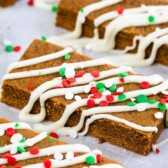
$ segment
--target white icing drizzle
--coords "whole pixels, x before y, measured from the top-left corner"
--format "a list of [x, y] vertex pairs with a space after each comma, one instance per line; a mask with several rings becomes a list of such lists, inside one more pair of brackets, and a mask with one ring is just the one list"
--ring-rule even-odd
[[[35, 130], [41, 131], [45, 130], [49, 131], [53, 130], [57, 130], [58, 133], [61, 134], [65, 135], [65, 129], [60, 129], [63, 128], [71, 114], [78, 108], [83, 106], [87, 105], [87, 103], [88, 99], [83, 99], [72, 103], [69, 105], [67, 105], [61, 118], [57, 121], [51, 124], [47, 125], [40, 124], [36, 124], [34, 127]], [[144, 94], [148, 96], [151, 95], [159, 93], [164, 90], [167, 90], [168, 88], [168, 81], [166, 81], [162, 83], [161, 84], [151, 88], [142, 90], [138, 90], [127, 92], [125, 93], [126, 97], [127, 100], [131, 98], [137, 97], [140, 94]], [[96, 99], [95, 98], [95, 102], [97, 105], [101, 101], [105, 99], [104, 96], [102, 98]], [[114, 96], [114, 101], [112, 102], [118, 102], [118, 97], [116, 96]], [[45, 113], [45, 108], [41, 108], [41, 112], [39, 113]], [[134, 127], [134, 123], [133, 122], [131, 127], [137, 129], [137, 127]], [[128, 107], [124, 109], [126, 111], [130, 108]], [[96, 108], [98, 111], [100, 107], [96, 107]], [[49, 95], [48, 93], [46, 97]], [[44, 107], [44, 106], [45, 105], [41, 106]], [[45, 100], [45, 95], [44, 98]], [[131, 125], [130, 123], [129, 126]]]
[[[15, 144], [12, 144], [6, 145], [0, 148], [0, 153], [5, 153], [9, 151], [13, 148], [17, 146], [28, 147], [33, 146], [44, 139], [48, 136], [47, 133], [48, 132], [43, 132], [34, 137], [26, 140], [27, 141], [19, 143]], [[19, 128], [22, 129], [24, 128]]]
[[[31, 127], [27, 124], [23, 122], [11, 122], [13, 123], [8, 123], [0, 124], [0, 129], [4, 129], [5, 130], [9, 128], [20, 129], [31, 129]], [[20, 126], [15, 126], [18, 125]]]
[[[40, 122], [44, 120], [46, 115], [45, 105], [45, 101], [50, 98], [53, 97], [64, 95], [69, 92], [72, 93], [76, 94], [83, 93], [85, 88], [88, 85], [74, 87], [61, 89], [53, 89], [48, 91], [44, 93], [50, 86], [50, 83], [48, 82], [42, 85], [42, 87], [36, 89], [32, 94], [27, 105], [22, 109], [19, 115], [20, 120], [30, 122]], [[152, 85], [158, 84], [164, 80], [160, 77], [161, 76], [155, 75], [148, 77], [141, 76], [137, 75], [132, 75], [134, 76], [129, 76], [125, 77], [125, 83], [132, 83], [133, 81], [139, 83], [144, 82], [142, 81], [147, 81]], [[40, 102], [41, 110], [39, 114], [30, 114], [30, 112], [35, 102], [39, 97], [38, 96], [40, 96]], [[117, 77], [113, 78], [112, 78], [100, 81], [103, 82], [106, 86], [110, 82], [112, 86], [112, 84], [120, 84], [120, 82]], [[52, 88], [55, 82], [54, 80], [51, 84], [52, 84]], [[46, 85], [47, 89], [43, 88], [43, 85], [44, 87], [45, 87]], [[75, 83], [78, 84], [80, 83]], [[84, 79], [83, 81], [85, 81]], [[35, 94], [36, 96], [34, 96]], [[33, 120], [32, 118], [33, 116]], [[96, 86], [96, 83], [95, 84]]]
[[59, 2], [59, 0], [34, 0], [34, 6], [39, 8], [42, 9], [47, 10], [51, 10], [52, 6], [50, 3], [57, 2]]
[[[157, 53], [158, 49], [163, 45], [168, 43], [168, 28], [164, 28], [166, 29], [159, 29], [153, 32], [145, 37], [139, 38], [139, 44], [137, 53], [133, 54], [122, 54], [115, 57], [111, 56], [105, 57], [107, 59], [111, 61], [113, 61], [115, 60], [116, 65], [120, 65], [122, 61], [123, 66], [124, 65], [135, 66], [148, 66], [152, 64], [155, 60]], [[152, 52], [151, 53], [149, 57], [145, 59], [146, 52], [145, 54], [145, 52], [146, 48], [153, 42]], [[133, 47], [129, 47], [129, 48], [134, 49], [136, 46], [136, 41], [137, 37], [134, 38]]]
[[[66, 153], [71, 151], [73, 152], [86, 153], [90, 152], [90, 150], [87, 146], [80, 144], [76, 144], [70, 145], [72, 144], [68, 144], [66, 145], [58, 145], [45, 148], [39, 150], [39, 153], [35, 155], [31, 155], [30, 152], [25, 152], [21, 154], [12, 155], [16, 158], [17, 162], [18, 161], [34, 158], [53, 155], [57, 152], [55, 151], [62, 153]], [[0, 165], [7, 164], [7, 159], [0, 158]], [[63, 163], [64, 165], [64, 162]]]

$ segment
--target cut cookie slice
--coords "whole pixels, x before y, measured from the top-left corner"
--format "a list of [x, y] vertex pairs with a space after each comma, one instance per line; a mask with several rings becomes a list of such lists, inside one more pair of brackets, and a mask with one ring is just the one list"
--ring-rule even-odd
[[6, 7], [11, 6], [15, 4], [16, 0], [0, 0], [0, 7]]
[[[19, 117], [22, 121], [37, 123], [42, 122], [45, 118], [54, 122], [48, 125], [36, 124], [34, 128], [38, 131], [55, 131], [60, 135], [67, 135], [76, 138], [77, 136], [90, 135], [98, 138], [102, 142], [108, 142], [143, 155], [147, 155], [151, 152], [152, 145], [156, 142], [164, 127], [164, 118], [167, 107], [167, 98], [168, 80], [164, 81], [160, 75], [144, 76], [136, 74], [130, 67], [116, 67], [112, 65], [107, 61], [103, 59], [94, 60], [89, 57], [73, 52], [72, 47], [63, 48], [43, 41], [35, 40], [30, 46], [18, 62], [11, 64], [8, 68], [8, 73], [3, 78], [1, 101], [11, 106], [21, 109]], [[161, 112], [163, 117], [160, 117]]]
[[0, 118], [0, 144], [1, 148], [0, 149], [0, 167], [7, 168], [15, 167], [30, 168], [55, 168], [62, 167], [75, 168], [92, 167], [92, 165], [101, 168], [122, 168], [123, 166], [116, 162], [106, 158], [102, 157], [101, 151], [97, 150], [92, 150], [88, 147], [84, 145], [80, 144], [68, 144], [58, 139], [56, 134], [52, 132], [51, 133], [47, 132], [38, 133], [33, 131], [29, 125], [23, 122], [12, 122], [6, 119]]

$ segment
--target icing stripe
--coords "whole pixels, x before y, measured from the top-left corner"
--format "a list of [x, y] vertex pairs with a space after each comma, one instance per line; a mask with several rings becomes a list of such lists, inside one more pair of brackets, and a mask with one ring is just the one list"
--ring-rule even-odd
[[26, 67], [32, 65], [38, 64], [44, 62], [55, 59], [65, 56], [65, 55], [70, 53], [74, 51], [73, 50], [71, 47], [68, 47], [60, 51], [53, 53], [42, 56], [39, 57], [26, 60], [17, 62], [15, 62], [9, 65], [8, 70], [8, 72], [12, 70], [17, 68]]
[[[41, 95], [41, 93], [45, 92], [43, 91], [45, 90], [40, 90], [40, 88], [34, 91], [31, 96], [32, 96], [29, 100], [28, 104], [21, 110], [19, 116], [20, 120], [30, 122], [39, 122], [43, 121], [46, 115], [45, 105], [45, 101], [50, 98], [53, 97], [64, 95], [69, 92], [73, 92], [75, 94], [83, 93], [84, 92], [84, 88], [89, 85], [83, 85], [85, 86], [80, 86], [68, 88], [60, 89], [52, 89]], [[132, 75], [134, 76], [129, 76], [125, 77], [125, 83], [132, 83], [133, 81], [136, 83], [140, 83], [144, 81], [148, 81], [151, 85], [155, 85], [158, 84], [164, 80], [160, 77], [161, 76], [155, 75], [148, 77], [141, 76], [137, 75]], [[29, 114], [33, 106], [33, 105], [38, 98], [39, 94], [40, 96], [40, 102], [41, 110], [39, 114]], [[121, 84], [117, 76], [116, 78], [112, 78], [100, 81], [106, 84], [105, 85], [110, 83], [110, 85], [115, 84]], [[47, 88], [48, 86], [50, 87], [49, 83], [47, 83]], [[42, 87], [45, 86], [44, 84]], [[32, 119], [33, 116], [33, 121]], [[96, 83], [95, 84], [96, 86]]]
[[[31, 129], [31, 127], [27, 124], [23, 122], [15, 122], [11, 123], [8, 123], [0, 124], [0, 129], [4, 129], [5, 130], [9, 128], [20, 129]], [[18, 125], [20, 126], [17, 126]]]
[[38, 7], [39, 8], [47, 10], [51, 10], [52, 9], [52, 5], [51, 5], [47, 3], [53, 2], [57, 2], [60, 0], [34, 0], [34, 6]]
[[[48, 136], [47, 133], [48, 132], [43, 132], [34, 137], [26, 140], [27, 141], [15, 144], [12, 144], [6, 145], [0, 148], [0, 153], [4, 153], [9, 151], [13, 148], [17, 146], [27, 147], [32, 146], [33, 146], [44, 139]], [[21, 129], [23, 129], [22, 127]]]
[[[39, 153], [35, 155], [31, 155], [30, 152], [25, 152], [21, 154], [12, 155], [16, 158], [17, 162], [18, 161], [34, 158], [40, 157], [53, 155], [57, 152], [62, 153], [73, 152], [86, 153], [90, 152], [90, 150], [87, 146], [80, 144], [76, 144], [70, 145], [71, 144], [67, 145], [61, 145], [53, 146], [45, 148], [39, 150]], [[7, 159], [0, 158], [0, 165], [7, 164]]]

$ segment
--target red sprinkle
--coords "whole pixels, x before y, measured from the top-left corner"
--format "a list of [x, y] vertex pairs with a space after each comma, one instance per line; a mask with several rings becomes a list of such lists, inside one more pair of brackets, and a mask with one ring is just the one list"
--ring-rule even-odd
[[118, 95], [123, 94], [123, 92], [114, 92], [113, 95]]
[[87, 102], [87, 106], [90, 108], [94, 107], [95, 105], [95, 101], [93, 99], [89, 99]]
[[97, 156], [96, 154], [97, 163], [101, 163], [102, 161], [102, 157], [99, 153]]
[[166, 100], [162, 98], [161, 100], [160, 98], [160, 103], [162, 104], [166, 104]]
[[122, 83], [126, 82], [125, 81], [125, 79], [123, 78], [119, 78], [119, 81]]
[[59, 85], [55, 87], [56, 89], [63, 88], [65, 87]]
[[76, 82], [76, 79], [74, 78], [69, 78], [66, 80], [70, 83], [72, 83]]
[[145, 82], [141, 82], [140, 85], [140, 86], [142, 89], [146, 89], [150, 87], [150, 86], [149, 82], [143, 81]]
[[160, 152], [160, 151], [157, 147], [156, 149], [156, 154], [159, 154]]
[[76, 75], [77, 79], [79, 77], [81, 77], [86, 73], [83, 71], [79, 71]]
[[32, 84], [29, 84], [28, 89], [30, 90], [32, 90], [36, 87]]
[[58, 139], [58, 134], [54, 132], [51, 132], [50, 135], [52, 137]]
[[33, 155], [35, 155], [39, 153], [39, 149], [35, 147], [30, 149], [30, 153]]
[[62, 85], [65, 87], [69, 87], [70, 85], [70, 84], [67, 79], [63, 79], [62, 81]]
[[43, 164], [45, 168], [51, 168], [51, 161], [50, 160], [46, 160], [42, 162], [44, 163]]
[[117, 9], [118, 14], [123, 14], [124, 10], [124, 8], [120, 7]]
[[0, 167], [1, 168], [8, 168], [4, 165]]
[[22, 166], [18, 166], [20, 165], [13, 167], [15, 168], [22, 168]]
[[98, 93], [93, 93], [95, 94], [91, 97], [96, 98], [101, 98], [102, 97], [102, 93], [96, 92]]
[[99, 104], [101, 107], [108, 106], [108, 102], [106, 101], [101, 101]]
[[114, 101], [114, 97], [111, 95], [107, 95], [106, 98], [107, 102], [113, 102]]
[[14, 49], [15, 52], [19, 52], [21, 50], [21, 46], [15, 46]]
[[10, 154], [6, 154], [2, 157], [6, 159], [8, 158], [13, 156]]
[[12, 157], [8, 157], [10, 158], [7, 158], [7, 163], [11, 165], [12, 165], [16, 164], [16, 158]]
[[98, 72], [100, 71], [94, 70], [90, 72], [93, 77], [99, 77], [100, 73]]
[[15, 130], [13, 128], [9, 128], [6, 130], [6, 134], [11, 137], [15, 134]]
[[90, 93], [91, 92], [93, 94], [98, 92], [98, 89], [95, 87], [91, 87]]
[[164, 95], [164, 98], [167, 103], [168, 101], [168, 95]]
[[80, 155], [78, 153], [74, 153], [74, 157], [78, 157]]
[[34, 6], [34, 0], [29, 0], [28, 3], [29, 6]]

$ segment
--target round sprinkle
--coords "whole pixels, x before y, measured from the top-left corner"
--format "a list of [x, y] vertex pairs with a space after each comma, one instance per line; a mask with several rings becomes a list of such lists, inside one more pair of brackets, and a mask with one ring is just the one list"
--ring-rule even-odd
[[90, 72], [93, 77], [99, 77], [100, 73], [99, 71], [95, 70], [94, 70]]
[[151, 23], [153, 23], [155, 21], [155, 17], [151, 15], [151, 16], [148, 17], [148, 21]]
[[7, 163], [11, 165], [15, 165], [16, 163], [16, 158], [12, 157], [8, 157], [10, 158], [7, 158]]
[[117, 75], [117, 76], [121, 78], [124, 77], [128, 76], [128, 73], [126, 72], [124, 72]]
[[142, 94], [138, 95], [136, 99], [138, 101], [136, 102], [143, 103], [148, 102], [148, 97], [146, 95]]
[[60, 68], [59, 72], [60, 76], [65, 77], [65, 74], [66, 68]]
[[31, 153], [29, 154], [35, 155], [39, 153], [39, 149], [35, 147], [34, 147], [32, 148], [31, 148], [29, 152]]
[[163, 117], [163, 113], [161, 112], [156, 112], [154, 115], [156, 119], [162, 119]]
[[5, 134], [5, 130], [4, 129], [0, 129], [0, 136], [3, 136]]
[[72, 131], [71, 129], [69, 133], [71, 138], [76, 138], [77, 137], [77, 133], [76, 130], [73, 129]]
[[66, 78], [73, 78], [77, 75], [76, 74], [74, 67], [72, 65], [68, 65], [66, 68], [65, 73], [64, 74]]
[[76, 79], [74, 78], [69, 78], [66, 80], [70, 83], [72, 83], [76, 82]]
[[82, 99], [81, 96], [77, 95], [74, 97], [76, 101], [80, 101]]
[[87, 164], [92, 165], [96, 163], [96, 161], [94, 157], [93, 156], [89, 156], [87, 157], [86, 157], [85, 161]]
[[70, 54], [66, 54], [64, 57], [65, 60], [70, 60], [71, 59], [71, 55]]
[[5, 51], [8, 52], [12, 52], [14, 49], [12, 45], [8, 45], [5, 47]]
[[101, 82], [98, 82], [96, 85], [96, 86], [98, 90], [102, 88], [105, 88], [105, 84]]
[[76, 75], [77, 79], [79, 77], [81, 77], [86, 73], [83, 71], [79, 71]]
[[51, 11], [54, 13], [58, 11], [58, 7], [56, 6], [52, 6]]
[[68, 92], [67, 94], [66, 92], [65, 98], [68, 100], [72, 100], [74, 97], [74, 93], [72, 92]]
[[58, 134], [54, 132], [51, 132], [49, 135], [54, 138], [58, 139]]
[[16, 123], [15, 126], [17, 129], [19, 127], [19, 123]]
[[165, 111], [167, 109], [166, 105], [160, 103], [159, 102], [158, 107], [161, 111]]
[[10, 151], [10, 154], [14, 155], [15, 154], [18, 152], [17, 149], [17, 147], [13, 147]]
[[69, 160], [74, 158], [74, 153], [72, 152], [68, 152], [65, 157], [67, 158], [65, 159], [69, 159]]
[[112, 84], [112, 86], [108, 89], [113, 92], [116, 91], [117, 87], [116, 84]]
[[80, 10], [81, 13], [84, 13], [84, 9], [82, 7]]
[[43, 163], [44, 167], [47, 168], [51, 168], [52, 163], [51, 162], [50, 160], [44, 160]]
[[118, 14], [121, 14], [119, 15], [123, 14], [124, 10], [124, 8], [120, 7], [117, 9]]
[[121, 94], [118, 96], [118, 100], [121, 102], [126, 100], [126, 95], [125, 94]]
[[13, 50], [16, 52], [19, 52], [21, 50], [21, 46], [15, 46]]
[[124, 91], [124, 87], [119, 87], [117, 90], [117, 92], [123, 92]]
[[17, 151], [21, 153], [26, 152], [25, 148], [21, 146], [17, 146]]
[[28, 3], [29, 6], [34, 6], [34, 0], [29, 0]]
[[95, 105], [95, 101], [93, 99], [89, 99], [87, 102], [87, 106], [90, 108], [94, 107]]
[[49, 142], [51, 143], [55, 141], [54, 140], [53, 138], [49, 138]]
[[87, 93], [89, 93], [91, 89], [91, 85], [86, 85], [84, 88], [84, 92]]
[[80, 155], [78, 153], [74, 153], [74, 157], [78, 157]]
[[54, 159], [58, 161], [63, 160], [64, 156], [60, 153], [58, 152], [54, 154]]
[[155, 104], [157, 101], [153, 99], [151, 100], [149, 100], [148, 103], [151, 104]]
[[102, 157], [99, 153], [97, 156], [96, 154], [97, 163], [101, 163], [102, 161]]
[[97, 98], [101, 98], [102, 97], [102, 93], [96, 92], [98, 93], [94, 93], [92, 97], [96, 99]]
[[125, 79], [123, 78], [119, 78], [119, 81], [122, 83], [126, 82], [125, 81]]
[[11, 137], [15, 134], [15, 130], [13, 128], [9, 128], [6, 130], [6, 134]]
[[142, 89], [146, 89], [150, 87], [150, 86], [149, 82], [143, 81], [145, 82], [141, 82], [140, 85], [140, 86]]
[[69, 81], [67, 79], [63, 79], [62, 81], [62, 85], [65, 87], [69, 87], [70, 85]]
[[93, 88], [92, 86], [90, 92], [93, 94], [98, 92], [98, 89], [97, 88], [93, 86]]
[[8, 153], [8, 154], [3, 155], [3, 156], [1, 157], [6, 159], [12, 157], [12, 155]]
[[106, 101], [100, 101], [99, 106], [103, 107], [108, 106], [108, 102]]
[[29, 84], [28, 89], [30, 90], [32, 90], [36, 87], [32, 84]]
[[134, 102], [128, 102], [127, 105], [130, 106], [135, 106], [137, 104]]
[[156, 154], [159, 154], [160, 152], [161, 151], [157, 148], [156, 150]]
[[160, 98], [160, 103], [162, 104], [166, 104], [166, 100], [162, 98], [161, 100]]
[[113, 102], [114, 101], [114, 97], [111, 95], [107, 95], [106, 98], [107, 102]]
[[142, 103], [136, 105], [137, 109], [137, 111], [141, 112], [146, 110], [146, 106]]
[[105, 88], [101, 88], [97, 91], [101, 93], [105, 91], [107, 90]]
[[44, 36], [41, 36], [41, 40], [46, 41], [48, 39]]
[[13, 144], [18, 143], [22, 140], [23, 136], [21, 134], [17, 133], [15, 134], [11, 137], [10, 142]]

